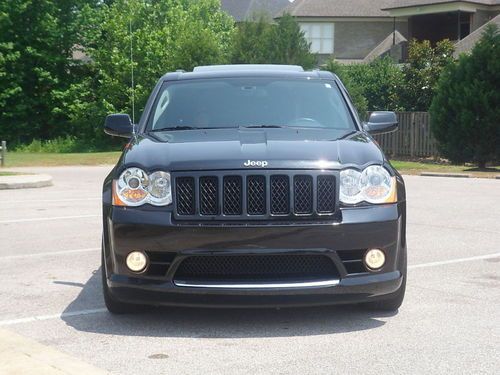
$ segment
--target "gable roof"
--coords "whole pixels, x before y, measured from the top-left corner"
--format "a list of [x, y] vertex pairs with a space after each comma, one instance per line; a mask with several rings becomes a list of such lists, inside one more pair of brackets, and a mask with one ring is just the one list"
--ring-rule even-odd
[[287, 0], [221, 0], [221, 8], [230, 15], [238, 22], [248, 19], [255, 13], [264, 12], [272, 16], [278, 13], [291, 3]]
[[470, 52], [474, 46], [480, 39], [484, 30], [488, 25], [492, 24], [496, 24], [500, 29], [500, 14], [499, 14], [488, 22], [483, 25], [467, 36], [455, 44], [454, 56], [457, 57], [462, 53]]
[[500, 0], [391, 0], [392, 4], [381, 8], [385, 10], [388, 9], [394, 9], [410, 7], [431, 5], [449, 3], [454, 3], [459, 2], [476, 4], [483, 5], [500, 5]]
[[389, 17], [389, 13], [381, 9], [393, 5], [394, 0], [296, 0], [283, 10], [293, 16], [300, 17]]

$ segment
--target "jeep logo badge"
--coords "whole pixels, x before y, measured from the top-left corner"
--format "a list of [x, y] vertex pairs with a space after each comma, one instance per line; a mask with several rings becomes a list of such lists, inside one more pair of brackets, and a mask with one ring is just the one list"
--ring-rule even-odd
[[257, 161], [247, 160], [243, 165], [246, 167], [260, 167], [264, 168], [265, 167], [269, 164], [268, 163], [267, 161]]

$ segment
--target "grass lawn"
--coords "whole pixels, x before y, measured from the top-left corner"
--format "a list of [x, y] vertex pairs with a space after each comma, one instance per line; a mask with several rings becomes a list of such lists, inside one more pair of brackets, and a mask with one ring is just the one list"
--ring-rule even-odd
[[121, 153], [119, 152], [78, 153], [31, 153], [9, 152], [6, 157], [6, 167], [17, 167], [40, 166], [56, 166], [79, 165], [92, 165], [115, 164]]
[[0, 171], [0, 177], [3, 176], [8, 176], [17, 175], [20, 173], [14, 172], [6, 172]]
[[391, 164], [402, 174], [419, 174], [422, 172], [454, 173], [462, 173], [471, 175], [477, 177], [482, 177], [491, 178], [500, 175], [500, 166], [490, 167], [483, 171], [474, 166], [468, 165], [452, 165], [440, 163], [422, 162], [391, 160]]
[[[6, 167], [52, 166], [83, 165], [92, 165], [115, 164], [120, 155], [120, 152], [77, 153], [31, 153], [9, 152], [6, 158]], [[403, 174], [419, 174], [422, 172], [463, 173], [469, 174], [478, 177], [485, 177], [490, 178], [500, 174], [500, 166], [492, 167], [485, 171], [479, 171], [473, 166], [459, 166], [440, 163], [391, 160], [392, 165]], [[13, 172], [0, 172], [0, 175], [7, 173]]]

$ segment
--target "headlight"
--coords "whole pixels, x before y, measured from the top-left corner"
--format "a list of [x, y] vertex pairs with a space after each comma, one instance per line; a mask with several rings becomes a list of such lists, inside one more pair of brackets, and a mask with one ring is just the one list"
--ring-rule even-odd
[[158, 206], [164, 206], [172, 203], [171, 185], [170, 174], [166, 172], [159, 171], [148, 174], [140, 168], [133, 167], [125, 170], [117, 180], [113, 181], [113, 204], [119, 206], [139, 206], [148, 203]]
[[340, 202], [348, 204], [355, 204], [364, 201], [375, 204], [386, 203], [393, 203], [397, 201], [396, 186], [396, 182], [395, 177], [391, 177], [387, 170], [381, 166], [374, 165], [366, 168], [361, 172], [351, 169], [347, 169], [340, 172]]

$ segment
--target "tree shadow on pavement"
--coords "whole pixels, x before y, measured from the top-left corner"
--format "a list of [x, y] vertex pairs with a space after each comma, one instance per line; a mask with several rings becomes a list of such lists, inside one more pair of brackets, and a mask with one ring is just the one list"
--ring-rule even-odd
[[[113, 335], [156, 337], [219, 338], [289, 337], [322, 335], [366, 330], [381, 327], [386, 323], [381, 318], [392, 316], [396, 313], [384, 313], [366, 311], [356, 306], [338, 306], [268, 309], [223, 309], [167, 307], [154, 307], [145, 311], [128, 315], [113, 315], [107, 312], [91, 312], [104, 306], [101, 288], [100, 268], [93, 275], [83, 287], [77, 298], [67, 306], [62, 317], [66, 324], [80, 331]], [[81, 310], [82, 314], [70, 315]], [[84, 310], [92, 310], [87, 315]]]

